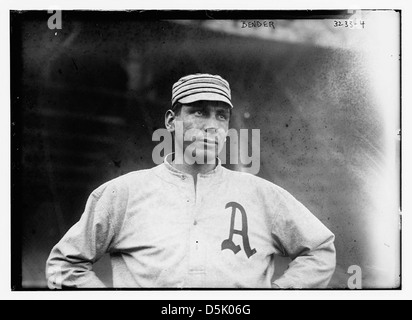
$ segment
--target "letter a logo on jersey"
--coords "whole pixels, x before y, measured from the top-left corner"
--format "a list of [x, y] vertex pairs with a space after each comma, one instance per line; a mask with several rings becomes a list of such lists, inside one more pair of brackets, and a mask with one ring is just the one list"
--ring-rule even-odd
[[[240, 246], [235, 244], [233, 241], [233, 235], [236, 234], [242, 236], [243, 242], [243, 247], [248, 258], [249, 258], [256, 253], [256, 249], [251, 249], [248, 236], [248, 232], [247, 217], [245, 209], [237, 202], [228, 202], [225, 207], [226, 209], [230, 207], [232, 208], [231, 222], [230, 226], [229, 237], [222, 242], [221, 246], [221, 250], [228, 249], [232, 250], [236, 255], [241, 249]], [[238, 212], [242, 213], [240, 217], [242, 220], [242, 229], [240, 230], [234, 229], [236, 214]]]

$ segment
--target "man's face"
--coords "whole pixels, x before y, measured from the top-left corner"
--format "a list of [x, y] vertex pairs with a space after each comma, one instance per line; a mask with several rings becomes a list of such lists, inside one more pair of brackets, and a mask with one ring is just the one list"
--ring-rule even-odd
[[229, 128], [230, 112], [230, 107], [223, 102], [211, 101], [200, 101], [191, 104], [183, 105], [180, 111], [175, 118], [175, 123], [180, 120], [182, 127], [184, 139], [176, 139], [176, 147], [184, 151], [187, 147], [195, 153], [197, 159], [209, 159], [214, 160], [222, 149]]

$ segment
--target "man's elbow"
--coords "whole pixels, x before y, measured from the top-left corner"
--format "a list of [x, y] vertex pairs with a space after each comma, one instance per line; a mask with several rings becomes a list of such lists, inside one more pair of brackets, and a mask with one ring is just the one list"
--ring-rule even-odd
[[318, 249], [318, 254], [320, 255], [318, 261], [318, 269], [319, 275], [322, 275], [323, 281], [321, 281], [320, 287], [326, 288], [332, 278], [335, 271], [336, 265], [336, 249], [334, 243], [334, 234], [322, 245], [322, 247]]
[[77, 284], [79, 278], [89, 271], [88, 263], [77, 258], [72, 257], [66, 254], [56, 245], [52, 250], [46, 262], [45, 273], [47, 284], [50, 289], [62, 289], [68, 287], [76, 287], [76, 282]]
[[45, 275], [47, 283], [48, 288], [51, 289], [62, 289], [63, 281], [62, 271], [62, 267], [61, 265], [56, 258], [50, 257], [49, 257], [46, 263], [45, 271]]

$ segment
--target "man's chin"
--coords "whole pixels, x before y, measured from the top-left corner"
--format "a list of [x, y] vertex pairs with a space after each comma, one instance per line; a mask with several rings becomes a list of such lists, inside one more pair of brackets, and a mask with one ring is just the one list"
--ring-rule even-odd
[[216, 159], [218, 156], [218, 151], [216, 150], [208, 150], [196, 149], [194, 158], [196, 164], [214, 164], [216, 163]]

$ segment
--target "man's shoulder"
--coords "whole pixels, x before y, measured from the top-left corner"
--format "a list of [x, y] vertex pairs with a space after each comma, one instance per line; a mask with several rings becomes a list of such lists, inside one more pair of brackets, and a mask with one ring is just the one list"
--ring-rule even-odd
[[247, 190], [247, 191], [256, 195], [261, 196], [265, 198], [288, 204], [295, 203], [300, 203], [300, 201], [291, 193], [283, 187], [274, 182], [272, 182], [264, 178], [245, 172], [235, 171], [225, 168], [225, 170], [227, 181], [238, 188], [238, 186], [242, 185], [244, 186], [243, 190]]
[[110, 188], [120, 189], [127, 188], [151, 181], [153, 179], [154, 173], [157, 167], [151, 167], [153, 168], [135, 170], [124, 174], [107, 181], [98, 187], [96, 190], [103, 190], [109, 187]]
[[236, 171], [225, 168], [224, 167], [224, 171], [228, 178], [229, 179], [234, 183], [241, 183], [246, 184], [249, 186], [253, 186], [261, 188], [270, 189], [273, 191], [278, 191], [280, 192], [287, 191], [275, 183], [266, 179], [250, 173], [241, 171]]

